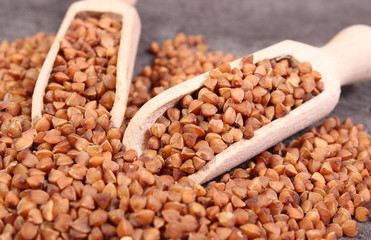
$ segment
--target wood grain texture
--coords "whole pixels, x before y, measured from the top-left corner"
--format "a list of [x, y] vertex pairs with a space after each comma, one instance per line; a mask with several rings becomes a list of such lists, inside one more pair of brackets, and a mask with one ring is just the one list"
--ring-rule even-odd
[[[330, 1], [324, 0], [305, 1], [301, 0], [214, 0], [212, 5], [210, 1], [190, 0], [185, 1], [163, 0], [139, 0], [136, 6], [142, 21], [142, 32], [135, 69], [137, 74], [145, 65], [149, 64], [153, 56], [145, 53], [151, 41], [157, 41], [161, 42], [168, 38], [172, 38], [180, 31], [190, 34], [203, 34], [212, 50], [220, 50], [232, 53], [237, 56], [243, 56], [286, 39], [290, 39], [314, 46], [320, 46], [342, 29], [350, 25], [357, 24], [371, 25], [370, 11], [371, 5], [370, 0], [359, 0], [355, 1], [343, 0]], [[72, 0], [2, 0], [0, 4], [0, 39], [7, 39], [12, 40], [34, 34], [39, 31], [53, 33], [57, 31], [65, 13]], [[371, 81], [343, 87], [338, 105], [329, 116], [342, 118], [351, 117], [355, 122], [364, 124], [371, 133]], [[371, 239], [371, 222], [366, 223], [359, 223], [360, 232], [355, 239]], [[316, 126], [322, 121], [318, 121], [313, 125]]]

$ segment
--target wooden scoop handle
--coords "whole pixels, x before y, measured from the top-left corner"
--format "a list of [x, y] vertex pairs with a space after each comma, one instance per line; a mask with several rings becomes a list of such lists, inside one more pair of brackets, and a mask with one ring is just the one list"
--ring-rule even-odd
[[137, 2], [137, 0], [121, 0], [128, 4], [132, 6], [135, 6]]
[[338, 69], [341, 85], [346, 85], [367, 80], [371, 80], [371, 27], [364, 25], [354, 25], [344, 29], [331, 39], [327, 44], [322, 47], [323, 50], [329, 53], [334, 57], [333, 60], [337, 62]]

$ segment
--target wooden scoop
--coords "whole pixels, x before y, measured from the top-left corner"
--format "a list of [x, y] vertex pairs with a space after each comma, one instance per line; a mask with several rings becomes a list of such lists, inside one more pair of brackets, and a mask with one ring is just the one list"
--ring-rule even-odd
[[[218, 154], [201, 169], [190, 176], [195, 182], [203, 183], [214, 178], [240, 164], [288, 137], [319, 120], [331, 112], [337, 104], [340, 94], [340, 86], [366, 80], [371, 80], [371, 28], [363, 25], [350, 26], [342, 31], [323, 47], [319, 48], [289, 40], [284, 41], [254, 53], [254, 60], [272, 59], [279, 56], [290, 55], [301, 62], [307, 61], [311, 63], [314, 69], [322, 74], [324, 85], [323, 92], [289, 113], [285, 117], [277, 119], [255, 131], [254, 137], [248, 140], [243, 139], [231, 145], [222, 152]], [[149, 101], [140, 109], [130, 122], [126, 130], [123, 140], [126, 149], [135, 149], [140, 155], [145, 147], [150, 128], [161, 115], [169, 108], [174, 106], [182, 97], [195, 91], [203, 86], [203, 82], [210, 73], [208, 72], [198, 76], [165, 91]], [[240, 66], [241, 58], [230, 63], [232, 68]]]
[[51, 71], [55, 60], [60, 48], [60, 44], [66, 33], [72, 21], [79, 12], [114, 13], [122, 15], [122, 25], [120, 45], [119, 47], [117, 64], [116, 85], [114, 104], [111, 111], [111, 122], [113, 127], [120, 127], [124, 118], [133, 71], [141, 27], [140, 20], [136, 9], [128, 4], [134, 4], [135, 0], [88, 0], [86, 1], [80, 1], [75, 3], [70, 6], [64, 18], [54, 41], [48, 53], [38, 77], [35, 87], [32, 99], [32, 119], [34, 123], [42, 116], [42, 111], [44, 106], [43, 101], [46, 87], [49, 81]]

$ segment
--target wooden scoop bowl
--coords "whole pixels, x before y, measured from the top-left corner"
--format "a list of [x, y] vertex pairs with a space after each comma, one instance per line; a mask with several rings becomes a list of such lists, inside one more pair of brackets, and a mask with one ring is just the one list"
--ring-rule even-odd
[[114, 13], [122, 15], [122, 26], [120, 43], [117, 62], [116, 87], [114, 103], [111, 112], [111, 124], [115, 127], [120, 127], [123, 120], [128, 98], [135, 60], [141, 27], [140, 18], [135, 8], [129, 4], [135, 4], [134, 0], [88, 0], [76, 2], [70, 6], [63, 20], [58, 32], [41, 69], [35, 87], [32, 99], [32, 121], [35, 123], [42, 115], [42, 111], [44, 106], [43, 101], [46, 87], [49, 81], [51, 71], [55, 60], [60, 48], [60, 44], [66, 33], [72, 21], [78, 13], [83, 12], [108, 13]]
[[[341, 90], [339, 86], [371, 79], [371, 28], [363, 25], [356, 25], [347, 28], [341, 32], [322, 48], [315, 47], [289, 40], [284, 41], [254, 53], [254, 60], [260, 60], [274, 58], [279, 56], [290, 55], [301, 62], [306, 61], [310, 62], [315, 70], [321, 72], [324, 85], [323, 92], [289, 113], [285, 117], [277, 119], [255, 131], [252, 139], [243, 139], [231, 145], [222, 152], [218, 154], [202, 168], [190, 176], [195, 182], [202, 183], [212, 179], [251, 158], [263, 151], [324, 117], [332, 111], [338, 102]], [[149, 101], [140, 109], [130, 122], [126, 130], [123, 140], [126, 149], [135, 149], [140, 155], [144, 150], [149, 133], [149, 129], [162, 114], [169, 108], [174, 106], [182, 97], [195, 91], [203, 86], [203, 81], [207, 78], [209, 71], [165, 91]], [[232, 68], [240, 66], [241, 58], [230, 63]]]

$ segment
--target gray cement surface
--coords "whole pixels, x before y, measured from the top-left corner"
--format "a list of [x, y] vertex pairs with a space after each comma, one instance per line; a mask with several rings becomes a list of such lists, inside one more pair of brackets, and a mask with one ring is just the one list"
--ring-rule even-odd
[[[371, 1], [367, 0], [315, 0], [309, 1], [299, 0], [188, 0], [139, 0], [137, 6], [142, 22], [142, 34], [136, 64], [136, 72], [151, 61], [151, 55], [146, 52], [149, 43], [153, 41], [161, 42], [169, 38], [173, 38], [177, 32], [184, 32], [188, 34], [203, 34], [212, 50], [220, 50], [232, 53], [237, 56], [243, 56], [286, 39], [295, 40], [315, 46], [321, 46], [325, 43], [340, 30], [352, 24], [366, 24], [371, 25]], [[56, 32], [67, 8], [73, 0], [0, 0], [0, 40], [6, 39], [11, 40], [32, 35], [40, 31], [51, 33]], [[371, 133], [371, 81], [342, 88], [340, 102], [330, 116], [343, 118], [350, 117], [356, 122], [364, 124]], [[371, 239], [371, 224], [367, 222], [359, 225], [360, 232], [356, 239]]]

